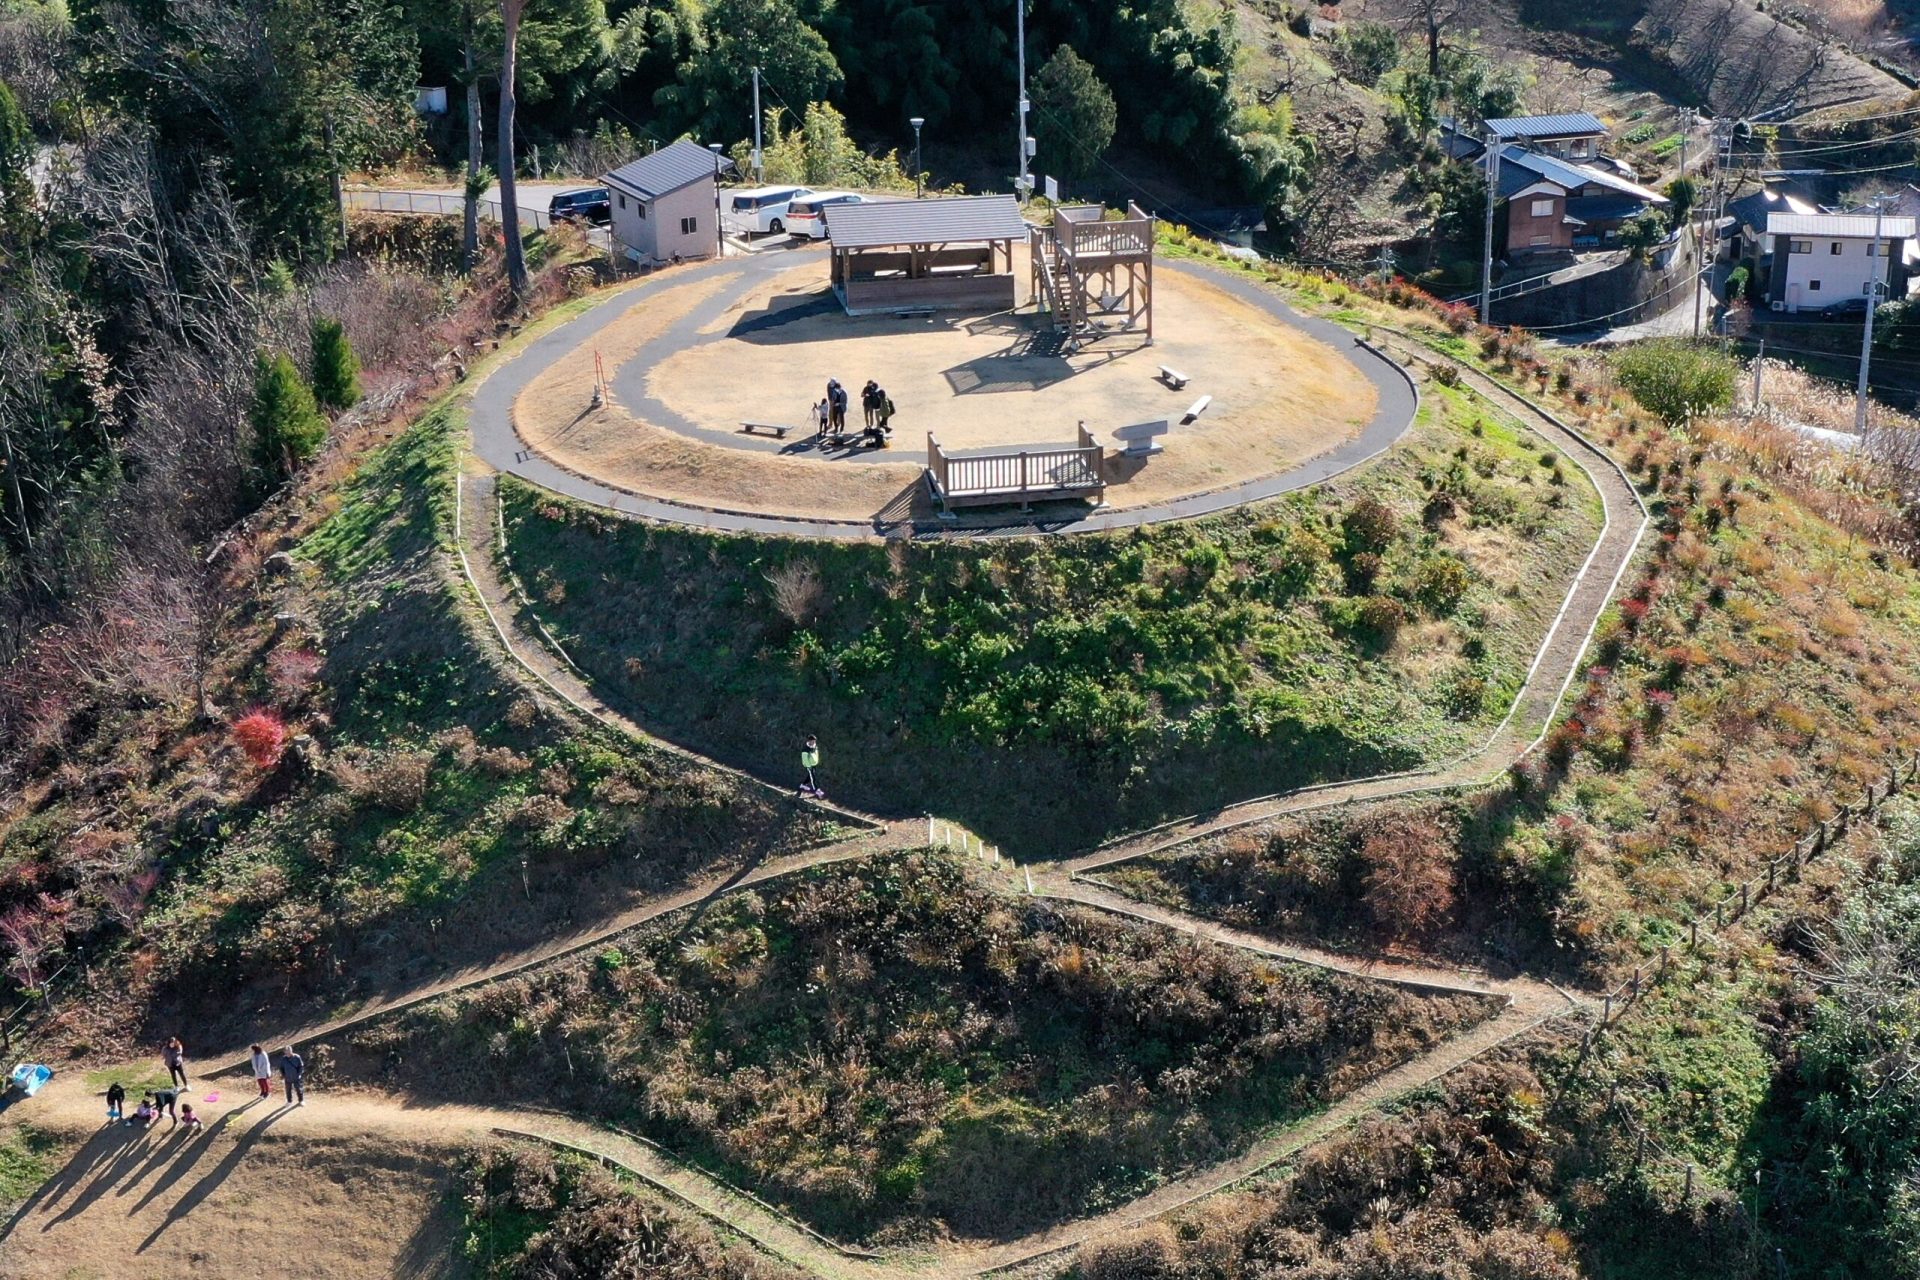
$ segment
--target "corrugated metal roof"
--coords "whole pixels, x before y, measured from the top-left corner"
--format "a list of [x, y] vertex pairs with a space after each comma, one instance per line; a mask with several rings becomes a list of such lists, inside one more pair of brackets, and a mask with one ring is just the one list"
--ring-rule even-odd
[[1025, 238], [1027, 226], [1012, 195], [979, 196], [921, 200], [907, 199], [827, 206], [824, 211], [829, 237], [836, 249]]
[[[702, 178], [710, 178], [716, 175], [715, 153], [697, 143], [683, 139], [632, 161], [604, 175], [604, 180], [643, 197], [655, 197], [676, 190]], [[721, 171], [732, 168], [732, 161], [721, 156], [719, 163]]]
[[1490, 119], [1484, 122], [1486, 129], [1501, 139], [1525, 138], [1540, 139], [1606, 133], [1606, 127], [1596, 116], [1586, 113]]
[[[1778, 234], [1871, 239], [1875, 233], [1875, 218], [1873, 214], [1818, 214], [1810, 215], [1774, 213], [1768, 215], [1766, 231], [1770, 234]], [[1891, 216], [1881, 218], [1881, 236], [1886, 239], [1915, 237], [1916, 218]]]
[[1595, 185], [1649, 203], [1666, 204], [1667, 197], [1606, 170], [1566, 161], [1515, 145], [1507, 145], [1502, 149], [1501, 159], [1503, 174], [1511, 167], [1531, 172], [1572, 191], [1588, 185]]

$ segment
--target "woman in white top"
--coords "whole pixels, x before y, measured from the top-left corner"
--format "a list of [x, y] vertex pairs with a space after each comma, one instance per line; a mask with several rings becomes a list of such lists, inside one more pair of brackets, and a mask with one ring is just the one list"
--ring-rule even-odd
[[259, 1090], [259, 1096], [264, 1097], [269, 1096], [272, 1071], [269, 1057], [260, 1044], [254, 1044], [251, 1048], [251, 1065]]

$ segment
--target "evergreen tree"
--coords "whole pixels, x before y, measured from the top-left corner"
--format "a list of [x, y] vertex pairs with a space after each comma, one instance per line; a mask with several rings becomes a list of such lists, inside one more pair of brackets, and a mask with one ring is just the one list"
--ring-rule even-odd
[[0, 240], [25, 238], [33, 223], [33, 188], [30, 175], [33, 141], [30, 125], [14, 94], [5, 81], [0, 80], [0, 226]]
[[1095, 72], [1070, 46], [1061, 45], [1034, 78], [1031, 94], [1034, 109], [1033, 126], [1041, 151], [1041, 164], [1049, 171], [1068, 178], [1088, 177], [1112, 142], [1117, 122], [1117, 108], [1112, 94]]
[[359, 364], [341, 323], [329, 317], [317, 317], [313, 323], [311, 340], [313, 396], [320, 406], [338, 410], [350, 408], [360, 400], [362, 394], [358, 378]]
[[269, 354], [263, 351], [256, 356], [255, 396], [250, 414], [257, 467], [269, 483], [279, 483], [312, 458], [326, 439], [328, 425], [319, 412], [313, 394], [284, 352]]

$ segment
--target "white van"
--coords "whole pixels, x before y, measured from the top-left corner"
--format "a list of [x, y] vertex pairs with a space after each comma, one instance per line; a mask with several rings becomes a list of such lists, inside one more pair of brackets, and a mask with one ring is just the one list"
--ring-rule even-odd
[[787, 220], [787, 230], [794, 236], [816, 240], [829, 237], [823, 210], [828, 205], [857, 204], [866, 202], [867, 198], [856, 193], [837, 191], [821, 191], [793, 200], [790, 205]]
[[731, 229], [747, 234], [782, 233], [786, 231], [789, 206], [794, 199], [813, 195], [811, 189], [801, 186], [765, 186], [724, 191], [722, 197], [727, 214], [727, 223]]

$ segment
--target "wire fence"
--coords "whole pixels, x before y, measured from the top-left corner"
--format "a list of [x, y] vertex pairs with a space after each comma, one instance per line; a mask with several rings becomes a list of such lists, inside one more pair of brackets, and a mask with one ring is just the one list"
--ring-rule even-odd
[[[1840, 803], [1833, 817], [1821, 820], [1785, 852], [1768, 861], [1762, 871], [1735, 885], [1700, 913], [1676, 923], [1676, 936], [1684, 932], [1685, 942], [1661, 946], [1658, 953], [1634, 968], [1624, 982], [1602, 994], [1599, 1015], [1581, 1037], [1576, 1073], [1598, 1063], [1602, 1038], [1661, 983], [1682, 978], [1685, 956], [1707, 956], [1730, 941], [1720, 932], [1743, 919], [1767, 898], [1799, 880], [1805, 867], [1844, 840], [1856, 826], [1871, 819], [1880, 806], [1920, 780], [1920, 751], [1909, 759], [1890, 764], [1884, 778], [1868, 782], [1858, 803]], [[1690, 1205], [1703, 1181], [1694, 1163], [1670, 1151], [1656, 1139], [1632, 1107], [1631, 1084], [1623, 1098], [1620, 1080], [1615, 1076], [1600, 1114], [1601, 1122], [1619, 1130], [1633, 1150], [1633, 1165], [1650, 1169], [1665, 1165], [1663, 1177], [1678, 1189], [1683, 1204]]]
[[18, 1004], [0, 1017], [0, 1053], [11, 1059], [17, 1049], [24, 1050], [35, 1034], [44, 1027], [54, 1008], [56, 996], [89, 984], [90, 974], [84, 951], [80, 951], [47, 978], [24, 992]]

